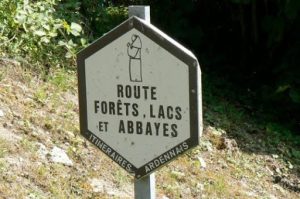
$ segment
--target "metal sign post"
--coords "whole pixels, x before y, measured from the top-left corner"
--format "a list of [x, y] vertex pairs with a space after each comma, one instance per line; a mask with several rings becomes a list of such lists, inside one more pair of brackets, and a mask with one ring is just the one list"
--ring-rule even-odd
[[140, 179], [135, 179], [134, 184], [134, 189], [135, 199], [153, 199], [157, 198], [155, 196], [156, 191], [155, 190], [155, 173], [153, 173]]
[[[135, 177], [134, 184], [134, 189], [135, 199], [155, 199], [155, 174], [153, 171], [153, 173], [140, 179], [136, 179]], [[140, 18], [145, 20], [146, 22], [151, 23], [150, 16], [150, 6], [129, 6], [128, 10], [129, 12], [129, 17], [136, 16]]]

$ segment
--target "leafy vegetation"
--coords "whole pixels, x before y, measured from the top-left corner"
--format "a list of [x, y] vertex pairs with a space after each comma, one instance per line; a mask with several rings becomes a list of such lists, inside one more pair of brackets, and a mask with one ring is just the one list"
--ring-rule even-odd
[[81, 2], [81, 6], [80, 10], [81, 12], [86, 18], [93, 34], [93, 38], [97, 38], [108, 32], [127, 18], [128, 18], [128, 14], [126, 5], [122, 4], [120, 5], [116, 5], [112, 2], [114, 1], [96, 0], [88, 0], [84, 1], [79, 1]]
[[109, 4], [100, 3], [97, 1], [89, 1], [67, 0], [65, 1], [57, 0], [35, 1], [21, 0], [4, 0], [0, 2], [0, 52], [1, 59], [11, 58], [20, 62], [24, 65], [32, 66], [36, 69], [42, 67], [46, 74], [50, 67], [62, 67], [73, 68], [75, 64], [76, 53], [90, 42], [104, 33], [108, 31], [123, 20], [127, 14], [127, 10], [124, 6], [114, 7]]
[[4, 0], [0, 2], [0, 24], [1, 32], [0, 36], [1, 46], [1, 57], [11, 57], [29, 65], [34, 65], [36, 68], [42, 66], [46, 68], [53, 67], [73, 66], [77, 50], [81, 48], [85, 43], [83, 38], [79, 38], [82, 34], [82, 28], [78, 23], [71, 21], [67, 22], [65, 19], [57, 17], [56, 10], [56, 6], [59, 1], [55, 0], [38, 1], [18, 0]]

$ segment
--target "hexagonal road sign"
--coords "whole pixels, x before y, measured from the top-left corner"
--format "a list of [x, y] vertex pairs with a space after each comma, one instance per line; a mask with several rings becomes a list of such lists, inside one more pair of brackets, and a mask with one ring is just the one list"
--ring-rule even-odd
[[136, 17], [132, 17], [81, 51], [78, 55], [79, 102], [80, 108], [80, 123], [81, 133], [109, 157], [138, 179], [149, 174], [164, 164], [175, 158], [198, 144], [202, 126], [200, 68], [196, 57], [189, 51], [152, 25]]

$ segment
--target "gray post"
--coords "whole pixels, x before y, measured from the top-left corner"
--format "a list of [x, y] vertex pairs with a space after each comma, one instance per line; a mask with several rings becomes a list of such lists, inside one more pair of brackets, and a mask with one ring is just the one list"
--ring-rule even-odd
[[[148, 176], [146, 176], [138, 180], [136, 178], [134, 181], [134, 185], [135, 199], [155, 199], [155, 174], [153, 173]], [[136, 16], [140, 18], [145, 20], [146, 22], [150, 23], [150, 6], [129, 6], [128, 11], [129, 9], [129, 17], [134, 16]]]
[[150, 6], [129, 6], [128, 10], [129, 12], [129, 17], [134, 16], [136, 16], [140, 18], [145, 20], [146, 22], [150, 23]]
[[148, 176], [146, 176], [138, 180], [136, 178], [134, 184], [135, 199], [155, 199], [155, 174], [153, 173]]

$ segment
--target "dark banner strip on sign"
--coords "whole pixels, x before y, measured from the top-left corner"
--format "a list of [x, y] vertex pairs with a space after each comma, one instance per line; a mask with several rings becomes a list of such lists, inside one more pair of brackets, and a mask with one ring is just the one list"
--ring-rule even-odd
[[178, 157], [178, 156], [183, 154], [188, 150], [194, 147], [195, 146], [191, 145], [191, 139], [189, 139], [177, 145], [161, 155], [142, 166], [136, 171], [136, 173], [135, 177], [138, 179], [142, 177], [150, 174], [156, 170], [160, 167], [173, 160]]
[[104, 153], [115, 162], [128, 172], [132, 174], [133, 174], [136, 172], [137, 168], [127, 160], [121, 155], [104, 142], [102, 140], [92, 133], [88, 131], [84, 136], [92, 143]]

